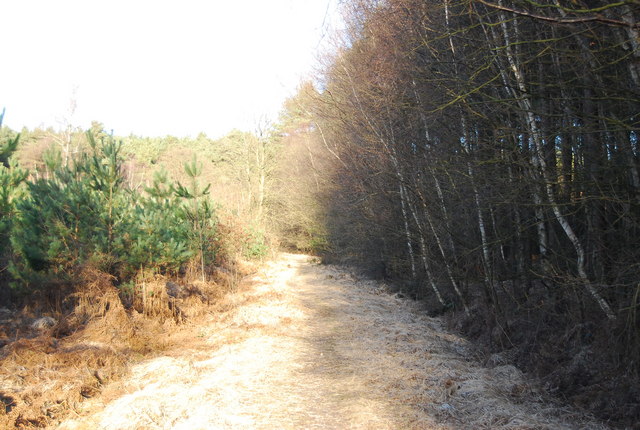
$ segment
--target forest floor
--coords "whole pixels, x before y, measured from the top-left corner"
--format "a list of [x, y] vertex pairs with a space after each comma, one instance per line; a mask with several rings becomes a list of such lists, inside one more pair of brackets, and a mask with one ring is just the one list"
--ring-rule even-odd
[[585, 413], [552, 400], [535, 383], [509, 364], [490, 368], [484, 367], [470, 345], [463, 339], [445, 330], [441, 320], [428, 317], [419, 304], [390, 293], [384, 284], [358, 278], [344, 268], [320, 265], [312, 257], [283, 254], [224, 298], [227, 311], [209, 312], [198, 321], [172, 333], [171, 346], [156, 357], [131, 366], [123, 377], [105, 384], [98, 394], [82, 402], [65, 421], [52, 427], [63, 429], [458, 429], [607, 429]]

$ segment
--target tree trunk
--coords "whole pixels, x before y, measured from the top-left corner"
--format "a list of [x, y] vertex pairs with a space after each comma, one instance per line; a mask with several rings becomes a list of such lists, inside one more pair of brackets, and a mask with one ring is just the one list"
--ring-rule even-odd
[[566, 218], [562, 213], [556, 201], [551, 182], [548, 176], [544, 155], [544, 148], [541, 134], [537, 124], [531, 101], [529, 97], [523, 74], [511, 51], [511, 45], [505, 13], [500, 12], [501, 24], [505, 42], [505, 53], [511, 69], [515, 77], [517, 85], [521, 93], [519, 103], [525, 117], [526, 123], [535, 147], [534, 155], [536, 162], [540, 167], [542, 177], [545, 183], [546, 196], [557, 221], [572, 244], [577, 255], [576, 266], [579, 277], [587, 290], [610, 320], [615, 319], [615, 314], [607, 302], [594, 287], [586, 273], [585, 266], [585, 252], [581, 242]]

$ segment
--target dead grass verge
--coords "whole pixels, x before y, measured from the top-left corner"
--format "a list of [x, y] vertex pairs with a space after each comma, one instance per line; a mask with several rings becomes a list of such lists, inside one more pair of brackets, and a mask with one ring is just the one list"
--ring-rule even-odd
[[[237, 281], [246, 274], [239, 270], [252, 270], [251, 266], [235, 262], [233, 268], [219, 270], [212, 281], [174, 282], [161, 277], [153, 277], [137, 284], [129, 297], [113, 285], [113, 278], [88, 266], [79, 271], [76, 289], [64, 299], [64, 303], [30, 305], [18, 312], [4, 309], [0, 314], [0, 410], [0, 429], [50, 428], [66, 418], [76, 415], [86, 401], [101, 396], [107, 385], [127, 375], [132, 364], [173, 348], [180, 332], [190, 325], [197, 325], [199, 320], [225, 308], [223, 297], [228, 292], [237, 288]], [[72, 309], [68, 313], [61, 309]]]
[[513, 366], [504, 363], [488, 369], [479, 363], [470, 344], [460, 337], [445, 331], [441, 320], [427, 317], [420, 305], [392, 294], [380, 283], [358, 279], [343, 268], [310, 264], [304, 257], [288, 255], [216, 304], [226, 311], [208, 315], [206, 322], [176, 334], [178, 347], [169, 350], [163, 356], [137, 364], [120, 386], [121, 395], [83, 412], [78, 418], [64, 423], [62, 428], [78, 430], [101, 428], [136, 429], [197, 429], [214, 428], [237, 429], [467, 429], [583, 429], [600, 430], [606, 428], [579, 411], [550, 401], [538, 387]]
[[[490, 368], [481, 365], [468, 341], [445, 331], [441, 319], [429, 318], [419, 304], [389, 293], [383, 284], [359, 279], [342, 267], [311, 265], [307, 257], [288, 255], [236, 287], [235, 293], [221, 296], [207, 305], [186, 287], [163, 293], [160, 279], [147, 279], [147, 312], [132, 311], [109, 303], [107, 312], [89, 321], [85, 328], [55, 342], [46, 333], [4, 348], [15, 352], [3, 358], [3, 365], [14, 366], [2, 375], [18, 374], [0, 395], [8, 428], [30, 428], [56, 425], [64, 415], [68, 418], [60, 428], [79, 430], [102, 428], [132, 429], [195, 428], [264, 429], [473, 429], [580, 429], [601, 430], [607, 428], [580, 411], [549, 400], [542, 389], [509, 363], [498, 363]], [[191, 311], [181, 302], [187, 317], [178, 325], [174, 314], [165, 310], [171, 300], [198, 300]], [[103, 304], [85, 311], [103, 312]], [[111, 362], [99, 361], [104, 353]], [[206, 296], [205, 286], [195, 285]], [[50, 361], [38, 367], [46, 355]], [[107, 373], [119, 368], [121, 373]]]

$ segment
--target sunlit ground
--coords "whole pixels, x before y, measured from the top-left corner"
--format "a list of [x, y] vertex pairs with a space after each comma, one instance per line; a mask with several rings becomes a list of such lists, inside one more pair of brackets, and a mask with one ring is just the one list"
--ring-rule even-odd
[[182, 346], [168, 354], [135, 367], [123, 385], [112, 389], [121, 394], [109, 402], [99, 399], [89, 402], [79, 416], [59, 427], [66, 429], [302, 429], [448, 429], [471, 428], [514, 429], [600, 428], [576, 412], [549, 404], [516, 368], [506, 365], [486, 370], [472, 359], [470, 348], [465, 341], [444, 331], [439, 321], [426, 317], [416, 304], [389, 294], [380, 283], [355, 279], [353, 275], [334, 267], [317, 265], [307, 256], [285, 255], [256, 277], [238, 293], [227, 298], [237, 307], [223, 318], [212, 315], [208, 326], [195, 327]]

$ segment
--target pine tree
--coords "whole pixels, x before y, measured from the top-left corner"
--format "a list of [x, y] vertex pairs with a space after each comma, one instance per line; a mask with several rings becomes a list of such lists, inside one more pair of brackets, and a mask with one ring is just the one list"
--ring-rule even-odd
[[129, 269], [134, 270], [141, 267], [176, 273], [184, 263], [188, 261], [194, 254], [188, 246], [190, 226], [183, 215], [181, 207], [181, 200], [177, 197], [165, 171], [159, 171], [154, 174], [154, 179], [151, 187], [146, 187], [144, 195], [131, 194], [136, 201], [133, 211], [129, 215], [129, 229], [124, 234], [128, 243], [128, 251], [125, 255]]
[[[12, 132], [9, 132], [7, 137], [0, 138], [0, 162], [4, 167], [9, 168], [10, 166], [9, 160], [10, 156], [14, 153], [17, 148], [19, 141], [19, 134], [14, 136]], [[0, 114], [0, 130], [2, 130], [4, 135], [5, 129], [2, 129], [2, 125], [5, 113], [5, 109], [4, 108]]]
[[214, 211], [208, 198], [210, 186], [210, 183], [203, 190], [198, 180], [202, 173], [202, 165], [198, 163], [195, 155], [192, 161], [184, 165], [185, 172], [189, 178], [189, 186], [186, 187], [179, 183], [176, 185], [176, 194], [186, 200], [182, 211], [191, 224], [191, 237], [192, 249], [196, 250], [199, 254], [202, 281], [205, 281], [205, 271], [206, 261], [214, 258], [214, 253], [211, 245], [214, 239], [215, 233], [215, 222]]
[[[19, 134], [14, 137], [10, 137], [4, 141], [0, 140], [0, 280], [2, 280], [12, 253], [9, 234], [12, 227], [12, 221], [16, 215], [15, 208], [15, 202], [22, 197], [24, 191], [21, 185], [27, 177], [27, 172], [19, 167], [16, 161], [10, 157], [17, 148], [19, 140]], [[4, 109], [0, 115], [0, 130], [2, 127], [2, 122], [4, 115]]]

